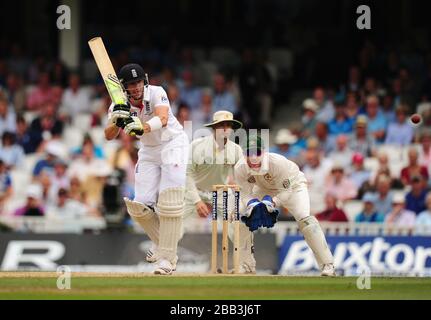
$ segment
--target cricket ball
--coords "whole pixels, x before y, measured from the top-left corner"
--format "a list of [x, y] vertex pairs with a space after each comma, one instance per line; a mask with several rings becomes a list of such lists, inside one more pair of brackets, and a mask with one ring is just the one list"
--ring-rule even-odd
[[422, 121], [422, 119], [421, 115], [416, 113], [417, 114], [413, 114], [410, 118], [411, 123], [415, 125], [419, 125]]

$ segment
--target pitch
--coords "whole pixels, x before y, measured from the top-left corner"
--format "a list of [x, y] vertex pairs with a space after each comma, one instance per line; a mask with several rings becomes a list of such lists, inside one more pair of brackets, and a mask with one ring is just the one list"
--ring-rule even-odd
[[395, 299], [431, 299], [431, 278], [371, 278], [371, 290], [359, 290], [356, 284], [357, 278], [349, 277], [324, 278], [320, 277], [260, 276], [192, 275], [188, 274], [165, 277], [142, 274], [73, 274], [71, 280], [71, 290], [57, 290], [57, 275], [53, 273], [0, 273], [0, 299], [73, 299], [135, 299], [158, 300], [283, 300], [323, 299], [327, 300], [338, 299], [356, 300]]

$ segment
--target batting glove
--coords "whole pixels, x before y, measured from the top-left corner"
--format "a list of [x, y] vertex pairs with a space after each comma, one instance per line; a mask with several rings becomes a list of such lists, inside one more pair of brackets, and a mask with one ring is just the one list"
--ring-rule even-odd
[[141, 121], [138, 117], [134, 116], [133, 117], [129, 117], [129, 118], [125, 120], [125, 123], [124, 132], [129, 135], [134, 136], [136, 135], [139, 136], [143, 135], [144, 131], [143, 126]]
[[254, 207], [260, 203], [259, 199], [255, 198], [255, 199], [250, 200], [247, 205], [246, 213], [246, 217], [249, 217], [251, 215], [251, 211], [252, 212]]
[[271, 213], [275, 211], [276, 209], [274, 205], [274, 202], [271, 196], [267, 195], [262, 199], [262, 203], [264, 203], [269, 213]]
[[124, 120], [125, 120], [130, 117], [130, 108], [131, 108], [129, 104], [119, 104], [114, 106], [113, 111], [111, 114], [111, 121], [116, 125], [121, 128], [124, 124]]

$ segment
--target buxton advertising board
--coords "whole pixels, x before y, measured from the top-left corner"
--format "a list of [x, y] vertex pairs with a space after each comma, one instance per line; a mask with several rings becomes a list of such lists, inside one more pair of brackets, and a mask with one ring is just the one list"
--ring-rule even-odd
[[[329, 236], [327, 238], [330, 248], [334, 255], [335, 263], [338, 272], [345, 275], [354, 275], [358, 273], [358, 270], [369, 270], [372, 274], [393, 275], [431, 276], [431, 237], [387, 236], [382, 237], [356, 236]], [[299, 236], [287, 236], [284, 240], [279, 252], [279, 274], [296, 274], [317, 272], [317, 267], [311, 251], [308, 247], [303, 238]]]

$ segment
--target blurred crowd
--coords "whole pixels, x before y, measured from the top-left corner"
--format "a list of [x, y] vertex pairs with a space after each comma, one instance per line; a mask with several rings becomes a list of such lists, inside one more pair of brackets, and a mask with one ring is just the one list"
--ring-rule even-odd
[[[431, 133], [427, 130], [431, 124], [431, 61], [421, 60], [425, 66], [420, 73], [414, 59], [390, 51], [381, 64], [372, 46], [366, 44], [359, 54], [358, 63], [346, 70], [347, 80], [338, 87], [318, 86], [304, 102], [302, 116], [295, 126], [275, 132], [273, 151], [284, 155], [297, 163], [305, 173], [309, 183], [312, 212], [321, 220], [332, 221], [383, 222], [400, 226], [431, 225], [431, 196], [429, 192], [431, 163]], [[133, 138], [123, 134], [115, 142], [105, 142], [103, 135], [110, 99], [91, 58], [82, 62], [82, 70], [69, 70], [61, 61], [48, 61], [44, 56], [26, 57], [18, 45], [12, 45], [8, 54], [0, 57], [0, 215], [23, 216], [91, 216], [100, 217], [123, 210], [122, 196], [133, 197], [134, 173], [138, 146]], [[205, 54], [197, 49], [185, 48], [163, 54], [154, 48], [145, 47], [122, 50], [111, 57], [116, 68], [131, 61], [142, 63], [149, 73], [151, 84], [164, 86], [173, 110], [181, 124], [191, 120], [195, 130], [210, 122], [213, 113], [222, 109], [230, 111], [249, 128], [270, 128], [276, 97], [290, 89], [280, 86], [287, 76], [289, 65], [288, 52], [279, 51], [269, 54], [247, 48], [236, 54], [227, 49]], [[415, 124], [410, 120], [413, 113], [420, 114], [421, 121]]]
[[[347, 71], [347, 80], [338, 87], [316, 86], [310, 97], [303, 102], [301, 124], [288, 129], [280, 129], [275, 138], [275, 146], [272, 151], [282, 154], [294, 161], [302, 168], [309, 182], [312, 212], [321, 221], [345, 222], [349, 221], [364, 222], [379, 222], [395, 226], [410, 227], [431, 225], [431, 182], [429, 173], [431, 169], [431, 56], [417, 60], [390, 52], [384, 59], [375, 57], [374, 47], [368, 44], [361, 50], [357, 64], [353, 65]], [[413, 73], [418, 67], [422, 66], [422, 70]]]
[[[106, 142], [103, 136], [103, 129], [106, 123], [110, 99], [92, 57], [83, 58], [81, 70], [70, 70], [60, 61], [49, 60], [45, 56], [27, 57], [19, 45], [12, 45], [9, 51], [0, 54], [0, 216], [36, 216], [79, 217], [86, 216], [103, 217], [124, 210], [122, 196], [133, 197], [134, 175], [138, 144], [135, 139], [123, 134], [115, 142]], [[112, 61], [117, 70], [123, 65], [132, 61], [143, 64], [149, 74], [150, 84], [163, 86], [167, 93], [174, 113], [182, 125], [190, 120], [194, 131], [211, 121], [214, 113], [222, 109], [229, 109], [249, 127], [267, 127], [271, 116], [272, 96], [274, 92], [277, 71], [284, 71], [270, 64], [260, 52], [246, 49], [240, 54], [228, 49], [217, 49], [207, 54], [198, 49], [182, 48], [173, 53], [169, 50], [163, 54], [158, 50], [145, 45], [141, 49], [131, 48], [112, 54]], [[257, 118], [254, 113], [267, 116]]]

